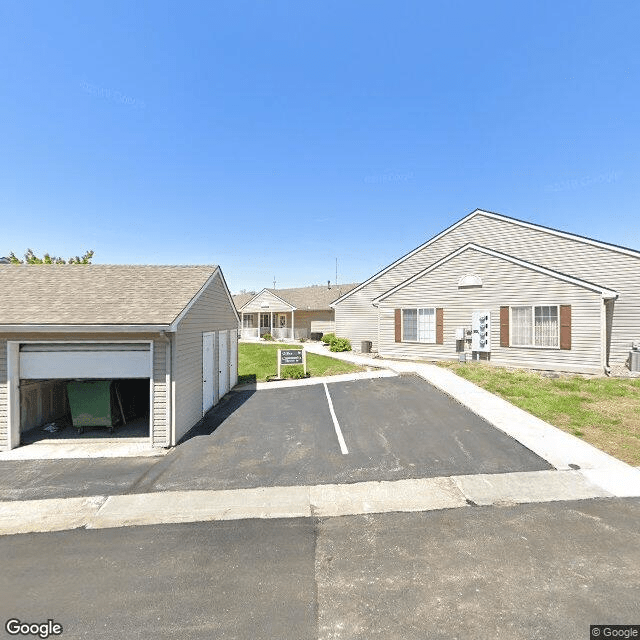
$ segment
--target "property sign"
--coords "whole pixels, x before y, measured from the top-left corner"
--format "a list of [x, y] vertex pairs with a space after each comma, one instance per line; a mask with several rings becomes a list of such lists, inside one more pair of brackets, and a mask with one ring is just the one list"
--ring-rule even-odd
[[278, 361], [277, 359], [278, 378], [281, 378], [281, 367], [287, 365], [293, 365], [302, 364], [305, 376], [307, 372], [306, 359], [306, 352], [301, 349], [278, 349]]
[[284, 350], [280, 350], [280, 361], [281, 365], [303, 364], [303, 350], [286, 350], [282, 349]]

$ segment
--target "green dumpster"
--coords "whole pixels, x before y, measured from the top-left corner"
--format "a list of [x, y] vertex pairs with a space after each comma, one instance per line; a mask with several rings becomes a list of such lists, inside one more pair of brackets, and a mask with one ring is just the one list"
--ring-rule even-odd
[[108, 380], [97, 380], [95, 381], [71, 381], [67, 383], [67, 391], [73, 425], [81, 433], [84, 427], [107, 427], [113, 432], [114, 416], [112, 398], [112, 382]]

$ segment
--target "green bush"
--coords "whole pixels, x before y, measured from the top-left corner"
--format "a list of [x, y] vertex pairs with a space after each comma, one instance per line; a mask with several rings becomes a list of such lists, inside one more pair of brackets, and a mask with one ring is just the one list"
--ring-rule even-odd
[[307, 341], [308, 340], [304, 337], [300, 337], [299, 340], [299, 342], [303, 343]]
[[322, 336], [322, 339], [323, 343], [328, 344], [332, 344], [332, 342], [337, 339], [336, 338], [335, 333], [327, 333]]
[[330, 351], [335, 352], [351, 351], [352, 349], [350, 341], [346, 338], [336, 338], [331, 342]]
[[296, 379], [301, 379], [306, 377], [304, 371], [303, 365], [295, 365], [293, 366], [288, 366], [282, 367], [281, 374], [281, 378]]
[[273, 341], [274, 339], [272, 335], [268, 333], [266, 333], [261, 337], [266, 341]]

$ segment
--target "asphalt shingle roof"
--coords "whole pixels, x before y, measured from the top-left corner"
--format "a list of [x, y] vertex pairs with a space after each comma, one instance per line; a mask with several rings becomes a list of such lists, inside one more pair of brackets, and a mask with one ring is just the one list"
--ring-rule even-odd
[[[360, 283], [351, 283], [353, 284], [333, 285], [329, 288], [324, 285], [316, 285], [298, 288], [280, 289], [265, 289], [300, 310], [324, 310], [329, 309], [331, 303], [357, 286]], [[255, 294], [239, 294], [233, 297], [236, 308], [239, 309], [249, 301], [255, 297]]]
[[0, 325], [35, 324], [170, 324], [198, 292], [218, 267], [210, 265], [200, 266], [106, 265], [0, 265]]

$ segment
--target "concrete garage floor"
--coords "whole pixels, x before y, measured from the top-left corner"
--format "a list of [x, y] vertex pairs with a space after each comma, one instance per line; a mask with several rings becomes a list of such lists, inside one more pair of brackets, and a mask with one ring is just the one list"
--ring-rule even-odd
[[640, 499], [632, 498], [460, 509], [425, 513], [366, 515], [322, 519], [260, 520], [162, 525], [99, 530], [82, 530], [0, 537], [3, 570], [0, 576], [0, 618], [43, 621], [50, 617], [64, 626], [63, 638], [217, 639], [408, 640], [467, 638], [506, 640], [581, 640], [589, 637], [589, 624], [637, 624], [640, 598]]
[[180, 445], [175, 456], [168, 456], [156, 465], [136, 490], [227, 489], [354, 482], [552, 469], [548, 463], [514, 440], [414, 375], [391, 378], [345, 382], [326, 385], [349, 453], [342, 455], [323, 385], [260, 391], [230, 400], [230, 410], [212, 411], [198, 433], [211, 433], [194, 437]]

